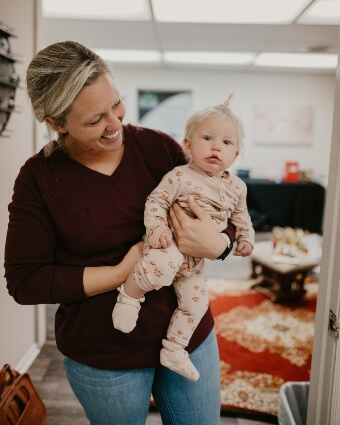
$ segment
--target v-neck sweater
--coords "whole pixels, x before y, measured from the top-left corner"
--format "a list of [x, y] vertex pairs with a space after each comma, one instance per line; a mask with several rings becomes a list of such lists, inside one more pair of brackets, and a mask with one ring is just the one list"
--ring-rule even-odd
[[[83, 285], [84, 268], [90, 266], [115, 265], [119, 263], [132, 245], [141, 240], [145, 231], [143, 220], [145, 200], [166, 173], [176, 166], [184, 164], [185, 159], [180, 145], [165, 133], [130, 125], [124, 125], [124, 153], [120, 163], [112, 175], [108, 176], [90, 169], [71, 158], [59, 149], [46, 158], [42, 150], [29, 159], [21, 169], [14, 185], [13, 199], [9, 206], [10, 217], [5, 248], [5, 273], [9, 293], [21, 304], [60, 304], [56, 313], [55, 326], [56, 342], [61, 353], [75, 361], [94, 367], [106, 369], [135, 369], [159, 366], [159, 352], [172, 314], [177, 305], [173, 285], [148, 293], [142, 307], [136, 328], [129, 335], [115, 330], [112, 323], [112, 311], [119, 293], [115, 290], [86, 298]], [[201, 344], [213, 328], [213, 317], [209, 308], [196, 330], [187, 349], [190, 353]]]

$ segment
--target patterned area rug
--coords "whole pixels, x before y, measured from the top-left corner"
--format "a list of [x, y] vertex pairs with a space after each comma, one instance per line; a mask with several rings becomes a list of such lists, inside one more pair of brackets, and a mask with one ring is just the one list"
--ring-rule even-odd
[[287, 381], [310, 381], [310, 372], [318, 283], [310, 279], [306, 284], [307, 293], [302, 300], [286, 303], [273, 303], [266, 296], [250, 288], [255, 281], [249, 280], [231, 280], [211, 277], [208, 281], [211, 307], [215, 318], [215, 326], [219, 347], [221, 363], [221, 382], [222, 412], [265, 415], [269, 418], [276, 418], [278, 410], [279, 392], [281, 385]]

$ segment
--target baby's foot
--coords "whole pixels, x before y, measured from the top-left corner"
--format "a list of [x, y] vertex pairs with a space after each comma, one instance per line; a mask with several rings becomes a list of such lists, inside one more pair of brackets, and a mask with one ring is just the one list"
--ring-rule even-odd
[[114, 327], [119, 330], [125, 333], [129, 333], [135, 328], [141, 306], [140, 303], [145, 301], [145, 297], [138, 299], [131, 297], [125, 293], [124, 284], [117, 289], [120, 293], [117, 298], [117, 301], [112, 313], [112, 318]]
[[160, 351], [160, 363], [164, 366], [181, 375], [193, 381], [197, 381], [199, 378], [199, 373], [189, 358], [188, 352], [182, 348], [177, 344], [167, 340], [163, 339], [162, 343], [164, 348]]

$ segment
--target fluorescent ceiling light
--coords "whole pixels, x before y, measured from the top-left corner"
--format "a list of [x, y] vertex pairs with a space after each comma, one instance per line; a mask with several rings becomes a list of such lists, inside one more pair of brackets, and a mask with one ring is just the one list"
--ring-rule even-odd
[[302, 68], [325, 69], [336, 69], [337, 65], [337, 54], [308, 54], [286, 53], [263, 53], [258, 55], [255, 61], [256, 66], [282, 67], [287, 68]]
[[42, 0], [42, 11], [43, 17], [48, 18], [79, 19], [87, 19], [135, 21], [147, 21], [151, 20], [151, 13], [148, 0], [130, 0], [126, 1], [116, 0], [94, 0], [90, 1], [78, 0]]
[[151, 0], [155, 21], [168, 22], [233, 23], [264, 23], [273, 24], [277, 23], [282, 24], [292, 22], [303, 10], [310, 2], [310, 0], [211, 0], [207, 1], [189, 0]]
[[229, 52], [225, 53], [219, 52], [183, 52], [169, 51], [163, 53], [163, 58], [165, 62], [172, 63], [212, 65], [231, 65], [250, 64], [253, 60], [256, 54], [250, 53], [239, 53]]
[[115, 63], [161, 63], [161, 56], [160, 52], [156, 51], [144, 50], [123, 50], [103, 49], [99, 49], [94, 48], [93, 51], [94, 51], [105, 60]]
[[308, 8], [298, 20], [298, 23], [306, 24], [333, 25], [340, 25], [340, 0], [320, 0], [312, 3]]

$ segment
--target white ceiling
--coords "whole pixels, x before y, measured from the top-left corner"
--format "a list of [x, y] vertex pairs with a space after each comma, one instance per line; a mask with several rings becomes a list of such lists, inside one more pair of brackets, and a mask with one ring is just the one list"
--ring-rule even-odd
[[[290, 24], [270, 25], [252, 24], [190, 23], [156, 22], [154, 18], [149, 21], [126, 21], [112, 20], [44, 18], [44, 25], [45, 43], [49, 44], [53, 42], [67, 40], [74, 40], [94, 48], [157, 50], [161, 52], [168, 51], [203, 51], [226, 52], [251, 52], [258, 53], [265, 52], [310, 53], [336, 54], [338, 47], [339, 25], [313, 25], [299, 24], [296, 20]], [[250, 69], [252, 65], [245, 65], [244, 69]], [[335, 72], [326, 70], [322, 71], [318, 70], [314, 72]], [[160, 67], [170, 66], [163, 63]], [[152, 13], [152, 4], [150, 0], [150, 5]], [[237, 65], [237, 69], [244, 68]]]

